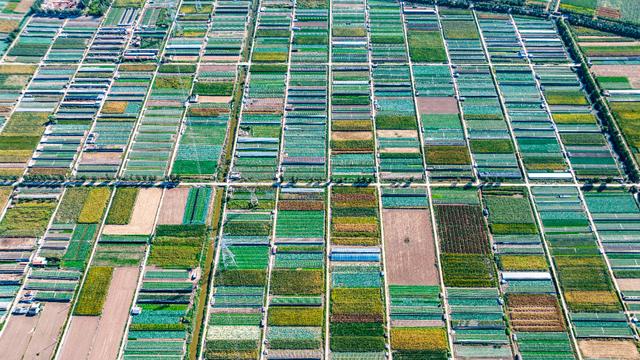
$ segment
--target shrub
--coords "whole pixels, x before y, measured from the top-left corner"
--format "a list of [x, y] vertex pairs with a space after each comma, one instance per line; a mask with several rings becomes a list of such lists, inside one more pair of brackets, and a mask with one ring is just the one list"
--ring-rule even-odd
[[61, 203], [56, 213], [55, 222], [60, 223], [73, 223], [77, 222], [84, 203], [85, 203], [91, 189], [78, 187], [76, 188], [68, 188], [65, 193]]
[[385, 337], [361, 336], [332, 336], [330, 346], [331, 350], [337, 352], [368, 352], [383, 351], [385, 348]]
[[232, 82], [210, 82], [198, 81], [194, 86], [194, 93], [199, 95], [212, 96], [229, 96], [233, 93], [234, 83]]
[[74, 315], [85, 316], [98, 316], [102, 313], [102, 309], [107, 295], [113, 272], [113, 267], [106, 267], [94, 266], [89, 269], [84, 285], [80, 294], [74, 311]]
[[537, 270], [544, 271], [548, 270], [548, 265], [544, 256], [540, 255], [501, 255], [499, 258], [499, 262], [501, 270], [506, 271], [533, 271]]
[[109, 188], [105, 187], [99, 187], [91, 189], [83, 206], [78, 218], [78, 223], [98, 223], [102, 217], [106, 206], [107, 206], [111, 192]]
[[413, 130], [417, 129], [416, 117], [413, 115], [400, 115], [382, 114], [378, 114], [375, 119], [376, 121], [376, 130], [383, 130], [387, 129], [392, 130]]
[[409, 30], [408, 35], [408, 43], [411, 60], [415, 62], [429, 62], [431, 63], [446, 62], [447, 58], [446, 52], [442, 38], [439, 31], [431, 31]]
[[321, 269], [305, 270], [275, 269], [272, 271], [271, 290], [272, 293], [278, 295], [309, 295], [322, 294], [324, 285], [324, 273]]
[[268, 324], [271, 326], [322, 326], [324, 322], [323, 309], [320, 307], [317, 308], [313, 307], [281, 307], [270, 307], [268, 315]]
[[474, 139], [470, 141], [471, 152], [476, 153], [513, 153], [513, 146], [511, 140], [507, 139]]
[[149, 256], [148, 263], [156, 266], [170, 268], [193, 268], [198, 265], [202, 248], [203, 238], [199, 237], [191, 238], [169, 237], [157, 237], [152, 241], [151, 251]]
[[611, 291], [565, 291], [564, 293], [566, 301], [570, 311], [575, 312], [617, 312], [623, 309], [615, 292]]
[[125, 225], [129, 223], [139, 190], [138, 188], [127, 187], [125, 188], [117, 188], [111, 206], [107, 215], [106, 222], [107, 224], [116, 225]]
[[233, 270], [225, 270], [218, 273], [215, 278], [217, 286], [266, 286], [266, 274], [265, 270], [257, 269], [249, 269], [237, 270], [231, 269]]
[[391, 345], [393, 350], [405, 350], [416, 351], [420, 350], [447, 351], [448, 345], [446, 330], [442, 328], [411, 328], [395, 327], [391, 329]]
[[442, 270], [444, 277], [444, 282], [447, 287], [493, 287], [496, 283], [496, 276], [494, 271], [492, 259], [488, 256], [472, 254], [442, 254]]
[[425, 155], [427, 164], [432, 165], [467, 165], [471, 164], [471, 159], [468, 151], [465, 146], [445, 145], [428, 145], [425, 149]]

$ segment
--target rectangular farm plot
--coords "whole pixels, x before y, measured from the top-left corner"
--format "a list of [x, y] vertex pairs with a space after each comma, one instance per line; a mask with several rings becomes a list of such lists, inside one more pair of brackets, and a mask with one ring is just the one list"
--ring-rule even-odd
[[26, 276], [29, 272], [29, 265], [37, 251], [38, 245], [37, 240], [43, 236], [54, 212], [62, 191], [60, 187], [42, 188], [16, 187], [13, 191], [7, 207], [0, 222], [0, 256], [7, 269], [6, 279], [0, 286], [0, 298], [7, 306], [0, 313], [0, 323], [3, 323], [10, 314], [11, 306], [25, 288]]
[[152, 72], [157, 66], [123, 64], [119, 66], [118, 71], [119, 76], [114, 80], [107, 95], [102, 108], [98, 115], [92, 132], [94, 136], [93, 140], [86, 142], [76, 166], [76, 177], [107, 179], [116, 177], [123, 161], [130, 138], [133, 133], [135, 123], [143, 107], [143, 101], [151, 84]]
[[309, 357], [322, 357], [324, 352], [324, 304], [325, 282], [324, 253], [325, 213], [326, 194], [324, 189], [304, 188], [306, 189], [286, 188], [280, 190], [275, 233], [275, 241], [276, 247], [271, 274], [266, 336], [270, 356], [283, 357], [299, 354]]
[[486, 59], [484, 55], [480, 38], [472, 12], [468, 10], [443, 8], [439, 6], [438, 11], [439, 18], [443, 33], [445, 44], [448, 50], [450, 61], [456, 64], [482, 64], [486, 63]]
[[138, 192], [129, 221], [125, 224], [119, 225], [106, 225], [103, 231], [103, 235], [150, 235], [153, 230], [155, 219], [155, 214], [159, 206], [162, 195], [162, 189], [156, 188], [143, 188]]
[[[204, 355], [205, 359], [248, 359], [257, 357], [261, 349], [262, 334], [261, 325], [265, 320], [262, 312], [267, 284], [267, 272], [269, 264], [270, 239], [273, 228], [272, 212], [276, 202], [276, 191], [272, 188], [236, 188], [232, 187], [227, 190], [227, 200], [220, 247], [220, 254], [214, 277], [214, 288], [208, 309], [208, 319]], [[290, 336], [296, 336], [295, 329]], [[291, 317], [284, 314], [285, 319]]]
[[184, 103], [190, 95], [192, 89], [193, 77], [192, 73], [183, 74], [178, 64], [163, 64], [158, 70], [159, 74], [155, 78], [139, 124], [125, 162], [123, 176], [129, 178], [162, 178], [168, 170], [173, 151], [178, 135], [180, 124], [185, 108]]
[[[550, 115], [547, 113], [533, 74], [529, 67], [502, 66], [495, 68], [498, 87], [504, 99], [508, 117], [523, 164], [529, 178], [534, 180], [547, 179], [553, 179], [561, 181], [571, 179], [567, 163], [556, 135]], [[502, 143], [485, 141], [485, 145], [489, 147], [500, 147]], [[511, 144], [505, 143], [506, 149], [510, 148]], [[482, 146], [480, 140], [477, 147]], [[538, 99], [532, 103], [532, 99]]]
[[246, 38], [246, 28], [249, 23], [247, 20], [252, 12], [250, 1], [237, 1], [223, 0], [216, 2], [213, 12], [211, 28], [208, 34], [208, 40], [206, 43], [202, 60], [206, 62], [225, 62], [234, 63], [239, 61], [242, 55], [244, 43], [252, 40]]
[[455, 97], [456, 92], [453, 85], [452, 76], [449, 66], [427, 65], [413, 65], [413, 75], [418, 113], [422, 124], [424, 153], [428, 174], [432, 180], [465, 179], [473, 179], [471, 161], [457, 101]]
[[[132, 311], [124, 346], [124, 357], [139, 356], [158, 356], [162, 357], [173, 356], [184, 357], [187, 350], [187, 343], [193, 341], [193, 328], [187, 325], [194, 322], [196, 294], [206, 279], [201, 278], [201, 269], [202, 257], [208, 246], [214, 245], [209, 240], [209, 231], [205, 225], [189, 223], [177, 225], [157, 225], [150, 245], [149, 256], [147, 257], [141, 284], [137, 290], [137, 295], [134, 309], [139, 311]], [[211, 197], [211, 188], [204, 192]], [[191, 190], [200, 191], [205, 188], [192, 188]]]
[[435, 255], [435, 245], [433, 237], [429, 212], [425, 209], [384, 209], [382, 215], [383, 225], [385, 229], [384, 238], [388, 279], [391, 284], [398, 285], [439, 285]]
[[535, 201], [551, 251], [558, 275], [559, 285], [563, 292], [570, 314], [571, 323], [578, 338], [595, 337], [626, 337], [630, 335], [627, 321], [607, 267], [608, 266], [600, 252], [596, 235], [592, 232], [589, 220], [576, 189], [568, 188], [552, 187], [548, 188], [532, 188]]
[[463, 117], [468, 133], [472, 156], [477, 167], [478, 176], [482, 179], [508, 179], [512, 181], [518, 181], [522, 178], [506, 119], [502, 111], [498, 92], [494, 85], [490, 67], [484, 66], [466, 66], [455, 69], [454, 77], [458, 87]]
[[327, 144], [327, 126], [328, 96], [327, 92], [328, 78], [327, 66], [292, 66], [289, 73], [288, 95], [285, 115], [284, 140], [283, 148], [284, 154], [282, 161], [283, 180], [326, 180]]
[[294, 21], [294, 26], [298, 28], [293, 34], [293, 39], [291, 57], [292, 63], [328, 63], [329, 43], [329, 1], [322, 0], [310, 6], [306, 6], [306, 4], [301, 2], [296, 3], [296, 15]]
[[435, 246], [426, 190], [418, 188], [390, 188], [382, 190], [382, 220], [384, 231], [385, 263], [390, 299], [391, 348], [395, 357], [410, 356], [446, 359], [449, 352], [446, 330], [444, 325], [439, 271], [436, 258]]
[[410, 70], [408, 66], [379, 66], [373, 70], [374, 102], [376, 107], [375, 118], [376, 137], [379, 162], [380, 179], [389, 181], [396, 180], [422, 180], [424, 172], [419, 137], [417, 130], [417, 117], [415, 110]]
[[331, 195], [331, 251], [329, 257], [331, 264], [330, 316], [330, 349], [334, 358], [343, 356], [347, 353], [357, 353], [362, 356], [381, 356], [386, 346], [384, 335], [385, 311], [383, 280], [381, 276], [381, 256], [378, 205], [378, 195], [375, 188], [363, 187], [333, 187]]
[[[544, 95], [550, 108], [554, 120], [557, 124], [559, 135], [569, 156], [569, 160], [576, 174], [577, 178], [581, 180], [599, 178], [622, 178], [621, 171], [613, 155], [611, 148], [602, 131], [596, 119], [592, 117], [590, 106], [577, 75], [565, 67], [537, 67], [536, 70], [541, 78], [541, 83], [544, 87]], [[588, 122], [580, 121], [584, 117]], [[557, 79], [563, 79], [559, 83]]]
[[244, 103], [240, 117], [239, 131], [237, 135], [235, 151], [230, 177], [235, 180], [256, 181], [273, 180], [277, 174], [285, 97], [287, 67], [283, 65], [253, 65], [249, 71], [248, 81], [248, 87], [244, 94]]
[[333, 63], [366, 63], [368, 60], [368, 46], [366, 9], [366, 1], [336, 0], [338, 1], [331, 1], [332, 13], [331, 43], [332, 49], [332, 59]]
[[402, 10], [406, 24], [407, 41], [409, 49], [410, 60], [415, 63], [443, 63], [447, 61], [447, 55], [439, 24], [436, 8], [424, 6], [419, 4], [409, 4], [405, 3]]
[[[560, 356], [573, 357], [574, 353], [565, 324], [565, 319], [556, 292], [556, 288], [546, 259], [541, 237], [536, 224], [526, 188], [497, 188], [482, 190], [482, 199], [488, 218], [490, 233], [501, 279], [500, 286], [505, 298], [505, 305], [511, 328], [518, 337], [514, 340], [523, 356], [531, 356], [536, 353], [546, 356]], [[535, 346], [536, 343], [541, 344], [546, 340], [553, 341], [554, 347]]]
[[285, 63], [289, 60], [289, 55], [291, 15], [293, 10], [292, 4], [288, 1], [280, 1], [276, 0], [259, 9], [259, 13], [257, 19], [254, 43], [252, 51], [252, 61], [255, 63]]
[[232, 100], [236, 93], [241, 90], [237, 89], [235, 83], [239, 81], [236, 65], [203, 65], [199, 67], [197, 77], [193, 86], [193, 98], [187, 109], [184, 120], [185, 124], [175, 156], [172, 168], [172, 174], [181, 177], [193, 178], [210, 177], [216, 174], [225, 142], [228, 126], [233, 117]]
[[[440, 258], [446, 293], [446, 300], [449, 305], [449, 317], [450, 325], [454, 332], [452, 340], [453, 346], [452, 351], [456, 357], [465, 358], [480, 357], [489, 350], [493, 358], [511, 357], [512, 352], [509, 338], [506, 331], [507, 325], [504, 320], [504, 310], [500, 301], [501, 293], [497, 285], [497, 276], [488, 232], [483, 215], [480, 198], [477, 189], [435, 188], [431, 191], [438, 231], [437, 235], [441, 253]], [[476, 338], [487, 339], [481, 343], [468, 340]]]
[[637, 260], [634, 249], [637, 245], [638, 238], [637, 234], [640, 223], [640, 211], [638, 204], [633, 195], [625, 191], [609, 190], [601, 191], [592, 190], [584, 192], [586, 205], [592, 215], [596, 229], [599, 234], [605, 253], [609, 260], [616, 281], [621, 291], [622, 300], [626, 303], [628, 309], [635, 310], [639, 305], [635, 296], [640, 290], [640, 275], [634, 265]]
[[367, 1], [369, 7], [368, 11], [369, 15], [370, 34], [369, 38], [371, 47], [370, 57], [374, 63], [393, 62], [406, 62], [408, 58], [405, 43], [405, 36], [403, 26], [404, 20], [402, 16], [400, 5], [394, 2], [390, 2], [378, 0]]
[[331, 177], [336, 180], [355, 181], [369, 181], [374, 179], [376, 169], [374, 136], [373, 132], [371, 92], [369, 84], [369, 67], [364, 65], [353, 67], [334, 67], [332, 71], [331, 116]]

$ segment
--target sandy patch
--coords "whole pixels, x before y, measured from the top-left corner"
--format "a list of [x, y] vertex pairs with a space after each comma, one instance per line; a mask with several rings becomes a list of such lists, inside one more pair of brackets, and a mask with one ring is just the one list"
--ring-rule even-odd
[[630, 278], [628, 279], [616, 279], [616, 281], [618, 285], [622, 291], [633, 291], [640, 290], [640, 279], [634, 279]]
[[70, 306], [68, 303], [46, 303], [39, 316], [29, 317], [23, 315], [19, 316], [11, 316], [4, 333], [0, 341], [0, 348], [3, 349], [2, 354], [2, 359], [49, 359], [52, 357], [57, 341], [65, 322]]
[[419, 153], [421, 149], [417, 148], [385, 148], [378, 151], [381, 153]]
[[412, 130], [379, 130], [377, 131], [378, 137], [393, 138], [418, 138], [418, 135], [416, 131]]
[[418, 209], [384, 209], [382, 214], [383, 218], [386, 271], [388, 275], [389, 283], [393, 285], [439, 285], [439, 279], [435, 256], [435, 247], [430, 218], [428, 210]]
[[83, 152], [82, 157], [80, 163], [85, 165], [96, 164], [111, 164], [116, 165], [120, 164], [121, 158], [121, 153], [111, 152]]
[[631, 340], [579, 340], [579, 346], [584, 358], [607, 359], [640, 359], [640, 355], [637, 348]]
[[189, 188], [175, 188], [166, 190], [159, 216], [158, 223], [161, 224], [182, 224], [184, 214], [189, 192]]
[[373, 138], [372, 132], [368, 131], [335, 131], [331, 133], [332, 140], [369, 140]]
[[199, 69], [200, 74], [201, 73], [206, 72], [234, 72], [237, 70], [236, 69], [235, 65], [201, 65]]
[[198, 103], [227, 103], [231, 102], [232, 98], [232, 96], [199, 96], [198, 99]]
[[73, 316], [71, 321], [65, 341], [62, 345], [59, 358], [61, 360], [66, 360], [87, 359], [91, 349], [92, 343], [98, 329], [100, 317], [96, 316]]
[[585, 41], [581, 41], [580, 44], [582, 46], [596, 46], [617, 47], [636, 46], [640, 45], [640, 42], [632, 41], [623, 42], [605, 41], [590, 41], [592, 42]]
[[2, 238], [0, 241], [0, 250], [29, 250], [33, 249], [36, 243], [36, 239], [32, 238]]
[[640, 65], [595, 65], [590, 68], [598, 76], [626, 77], [629, 81], [632, 87], [637, 89], [640, 88]]
[[110, 235], [124, 235], [128, 234], [139, 235], [148, 235], [152, 233], [154, 226], [155, 215], [160, 204], [162, 189], [156, 188], [144, 188], [140, 190], [135, 203], [130, 222], [126, 225], [106, 225], [104, 228], [104, 233]]
[[97, 332], [93, 341], [90, 357], [92, 359], [109, 360], [117, 358], [120, 344], [127, 322], [129, 314], [129, 310], [137, 287], [137, 282], [139, 274], [139, 269], [135, 267], [122, 267], [114, 269], [113, 276], [109, 289], [108, 296], [105, 302], [102, 314]]
[[214, 62], [214, 61], [229, 62], [236, 62], [241, 58], [238, 56], [215, 56], [209, 55], [203, 57], [205, 61]]
[[417, 97], [417, 103], [420, 114], [459, 114], [457, 100], [452, 97]]
[[35, 1], [36, 0], [21, 0], [16, 6], [14, 10], [15, 12], [26, 13], [30, 8]]

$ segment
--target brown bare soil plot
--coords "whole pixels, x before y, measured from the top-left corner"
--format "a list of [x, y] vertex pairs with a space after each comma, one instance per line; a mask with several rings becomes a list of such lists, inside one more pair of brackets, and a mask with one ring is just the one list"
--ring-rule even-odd
[[334, 131], [331, 135], [333, 140], [369, 140], [373, 138], [373, 134], [369, 131]]
[[458, 107], [456, 99], [452, 97], [418, 97], [417, 100], [418, 109], [421, 114], [458, 114]]
[[100, 317], [96, 316], [75, 316], [70, 319], [71, 322], [65, 339], [61, 349], [59, 359], [64, 360], [87, 359], [90, 352], [93, 341], [99, 325]]
[[175, 188], [166, 190], [160, 211], [158, 222], [160, 224], [182, 224], [184, 214], [189, 192], [189, 188]]
[[640, 88], [640, 65], [594, 65], [591, 69], [597, 76], [612, 77], [626, 77], [633, 88], [637, 89]]
[[139, 273], [139, 269], [135, 267], [128, 267], [124, 268], [115, 268], [114, 271], [107, 298], [105, 302], [99, 325], [91, 351], [90, 358], [103, 360], [113, 359], [117, 359], [121, 339], [128, 319], [129, 311], [136, 289]]
[[439, 281], [435, 255], [435, 247], [429, 211], [421, 209], [384, 209], [382, 213], [383, 217], [386, 267], [390, 284], [397, 285], [437, 285]]
[[630, 340], [579, 340], [579, 347], [581, 352], [585, 358], [602, 359], [616, 359], [625, 360], [640, 359], [640, 355], [634, 343]]
[[104, 234], [113, 235], [147, 235], [151, 234], [153, 230], [156, 212], [159, 206], [162, 193], [162, 189], [156, 188], [145, 188], [140, 190], [134, 206], [133, 212], [129, 224], [125, 225], [106, 225], [104, 228]]
[[545, 295], [511, 294], [508, 297], [508, 313], [511, 320], [511, 324], [514, 330], [519, 331], [563, 331], [565, 327], [561, 314], [560, 308], [555, 296]]
[[116, 360], [121, 340], [128, 318], [129, 310], [137, 285], [139, 269], [134, 267], [115, 268], [101, 316], [72, 316], [71, 322], [66, 339], [62, 347], [60, 359], [65, 360], [81, 359], [110, 360]]
[[0, 340], [0, 348], [2, 352], [1, 358], [9, 360], [18, 359], [51, 359], [59, 336], [66, 320], [70, 306], [68, 303], [46, 303], [39, 315], [33, 317], [21, 316], [11, 316], [4, 333]]
[[634, 279], [630, 278], [632, 279], [616, 279], [616, 281], [621, 291], [635, 291], [640, 290], [640, 279]]

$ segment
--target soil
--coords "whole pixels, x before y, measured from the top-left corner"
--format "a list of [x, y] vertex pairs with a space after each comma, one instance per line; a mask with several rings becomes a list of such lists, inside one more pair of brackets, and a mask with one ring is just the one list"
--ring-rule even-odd
[[129, 312], [136, 289], [139, 275], [139, 269], [135, 267], [122, 267], [114, 269], [113, 277], [109, 289], [108, 296], [105, 302], [97, 333], [96, 334], [91, 351], [91, 359], [101, 359], [108, 360], [117, 358], [120, 344], [127, 323]]
[[167, 224], [171, 225], [182, 224], [184, 214], [189, 192], [189, 188], [175, 188], [166, 190], [159, 216], [158, 223], [161, 224]]
[[622, 291], [635, 291], [640, 290], [640, 279], [634, 279], [630, 278], [628, 279], [616, 279], [616, 281], [618, 285]]
[[378, 137], [391, 138], [418, 138], [418, 133], [414, 130], [378, 130], [377, 133]]
[[23, 315], [16, 316], [12, 315], [0, 340], [0, 349], [2, 349], [2, 359], [12, 360], [16, 359], [50, 359], [55, 349], [58, 338], [61, 332], [68, 314], [70, 304], [66, 303], [46, 303], [39, 315], [31, 317]]
[[332, 140], [369, 140], [373, 138], [373, 134], [369, 131], [335, 131], [331, 133]]
[[384, 209], [382, 213], [384, 229], [385, 256], [386, 268], [389, 283], [393, 285], [439, 285], [439, 277], [436, 263], [435, 246], [429, 212], [430, 211], [421, 209]]
[[140, 190], [136, 200], [129, 224], [125, 225], [106, 225], [104, 228], [104, 233], [108, 235], [148, 235], [152, 233], [154, 226], [156, 212], [159, 206], [162, 193], [162, 189], [158, 188], [146, 188]]
[[601, 76], [626, 77], [629, 81], [631, 85], [634, 89], [640, 89], [640, 65], [593, 65], [592, 70], [596, 75]]
[[99, 360], [113, 360], [117, 359], [120, 345], [128, 318], [130, 306], [137, 287], [139, 269], [135, 267], [121, 267], [114, 269], [113, 277], [109, 287], [108, 295], [101, 316], [75, 316], [71, 318], [71, 324], [65, 342], [62, 346], [60, 360], [86, 359]]
[[459, 114], [457, 100], [452, 97], [418, 97], [417, 100], [418, 109], [421, 114]]
[[634, 359], [640, 359], [640, 355], [637, 348], [631, 340], [579, 340], [579, 347], [584, 358], [605, 359], [623, 359], [627, 360]]
[[61, 349], [59, 359], [64, 360], [87, 359], [90, 353], [91, 347], [99, 326], [100, 317], [96, 316], [75, 316], [70, 319], [71, 322], [64, 342], [61, 346]]

